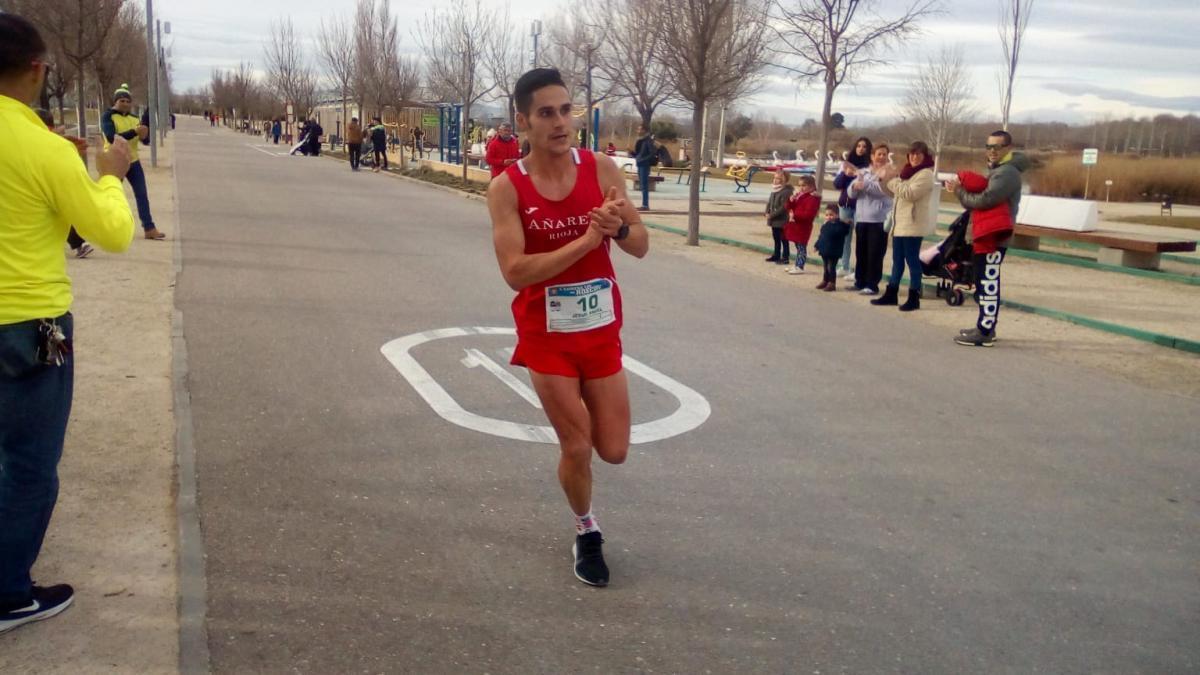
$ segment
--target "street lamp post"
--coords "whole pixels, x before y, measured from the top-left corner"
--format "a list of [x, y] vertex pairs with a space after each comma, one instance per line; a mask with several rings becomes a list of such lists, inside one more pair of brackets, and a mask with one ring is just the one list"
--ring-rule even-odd
[[539, 20], [534, 20], [531, 25], [531, 34], [533, 45], [533, 51], [531, 65], [532, 68], [537, 68], [539, 59], [539, 40], [542, 30], [542, 22]]
[[151, 163], [151, 167], [157, 167], [157, 124], [155, 120], [156, 114], [158, 63], [155, 52], [154, 27], [152, 0], [146, 0], [146, 31], [147, 45], [146, 62], [148, 67], [146, 104], [149, 132]]

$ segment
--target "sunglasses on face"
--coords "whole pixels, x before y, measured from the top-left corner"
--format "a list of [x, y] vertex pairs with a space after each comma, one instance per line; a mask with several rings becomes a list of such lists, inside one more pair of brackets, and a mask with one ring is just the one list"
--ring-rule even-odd
[[996, 144], [986, 144], [985, 147], [988, 150], [999, 150], [1009, 146], [1006, 145]]

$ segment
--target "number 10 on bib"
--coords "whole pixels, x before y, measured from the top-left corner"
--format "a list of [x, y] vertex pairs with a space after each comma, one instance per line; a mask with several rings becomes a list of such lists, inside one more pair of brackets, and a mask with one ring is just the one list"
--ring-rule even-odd
[[611, 324], [616, 320], [613, 299], [613, 282], [607, 279], [595, 279], [584, 283], [550, 286], [545, 289], [547, 324], [548, 332], [572, 333], [595, 329]]

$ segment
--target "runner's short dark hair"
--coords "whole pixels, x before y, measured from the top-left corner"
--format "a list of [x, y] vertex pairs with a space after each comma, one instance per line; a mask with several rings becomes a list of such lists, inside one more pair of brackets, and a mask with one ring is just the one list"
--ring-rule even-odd
[[990, 133], [989, 136], [994, 137], [1000, 137], [1004, 139], [1004, 146], [1011, 146], [1013, 142], [1012, 136], [1009, 132], [1002, 130], [998, 130]]
[[24, 18], [14, 14], [5, 13], [0, 15], [0, 77], [6, 77], [31, 67], [33, 62], [43, 57], [47, 51], [45, 43], [34, 25]]
[[528, 114], [532, 101], [533, 95], [536, 91], [549, 86], [559, 86], [567, 88], [560, 72], [556, 69], [548, 68], [535, 68], [523, 74], [518, 80], [514, 88], [514, 96], [516, 109], [523, 114]]

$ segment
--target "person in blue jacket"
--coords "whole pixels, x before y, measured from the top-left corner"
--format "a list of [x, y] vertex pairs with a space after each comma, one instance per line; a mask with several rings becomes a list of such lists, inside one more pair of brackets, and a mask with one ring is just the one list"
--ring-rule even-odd
[[106, 151], [111, 146], [117, 136], [124, 138], [128, 143], [130, 166], [125, 178], [129, 183], [134, 193], [140, 222], [144, 231], [144, 238], [151, 240], [163, 240], [167, 236], [156, 228], [151, 212], [144, 170], [138, 158], [138, 140], [143, 145], [149, 145], [149, 126], [143, 123], [139, 117], [132, 114], [132, 97], [128, 84], [122, 84], [114, 93], [113, 105], [101, 115], [100, 125]]

